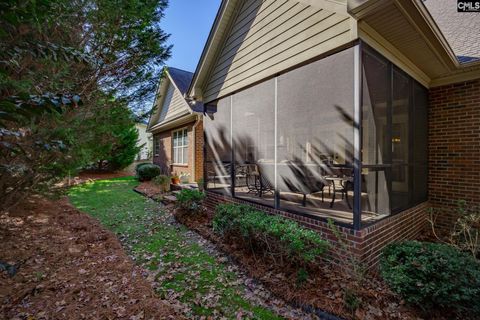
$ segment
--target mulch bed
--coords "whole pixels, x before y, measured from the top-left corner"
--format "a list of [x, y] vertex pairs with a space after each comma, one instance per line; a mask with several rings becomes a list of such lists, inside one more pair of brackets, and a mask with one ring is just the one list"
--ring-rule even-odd
[[157, 185], [151, 181], [144, 181], [139, 184], [136, 188], [133, 189], [137, 192], [138, 192], [147, 197], [154, 199], [160, 198], [162, 194], [162, 190], [160, 186]]
[[295, 305], [311, 308], [316, 308], [347, 319], [454, 319], [455, 316], [439, 311], [434, 314], [426, 314], [417, 309], [408, 306], [390, 291], [386, 284], [375, 274], [368, 274], [361, 288], [357, 291], [356, 297], [361, 299], [361, 305], [353, 312], [347, 308], [344, 302], [346, 285], [352, 281], [349, 276], [341, 272], [337, 266], [325, 264], [313, 270], [309, 270], [309, 279], [301, 285], [297, 285], [297, 275], [294, 267], [276, 264], [271, 258], [260, 256], [255, 257], [239, 243], [220, 238], [213, 233], [212, 226], [213, 214], [208, 212], [202, 215], [192, 216], [183, 214], [177, 210], [175, 216], [178, 221], [216, 244], [218, 248], [230, 256], [247, 271], [250, 277], [257, 279], [278, 297]]
[[5, 271], [0, 271], [0, 318], [7, 319], [170, 319], [182, 318], [168, 305], [156, 296], [150, 284], [145, 278], [145, 271], [135, 266], [125, 252], [115, 235], [101, 227], [98, 221], [75, 209], [66, 198], [56, 201], [34, 197], [8, 212], [0, 214], [0, 259], [3, 265], [14, 265], [17, 270], [10, 268], [11, 274]]

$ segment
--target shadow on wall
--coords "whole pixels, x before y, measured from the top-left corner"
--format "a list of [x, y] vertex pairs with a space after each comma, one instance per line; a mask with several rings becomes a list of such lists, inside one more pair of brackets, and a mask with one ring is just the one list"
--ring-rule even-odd
[[[277, 158], [277, 165], [282, 165], [277, 168], [277, 184], [279, 191], [310, 193], [327, 184], [324, 177], [328, 175], [344, 175], [353, 177], [353, 143], [349, 137], [337, 132], [336, 136], [339, 142], [334, 145], [325, 142], [313, 133], [309, 139], [297, 143], [299, 153]], [[212, 177], [229, 177], [232, 163], [234, 161], [233, 172], [236, 165], [255, 164], [259, 168], [260, 173], [270, 185], [274, 186], [275, 176], [271, 165], [275, 159], [259, 159], [260, 150], [262, 146], [249, 135], [242, 135], [233, 133], [233, 138], [230, 138], [230, 130], [224, 124], [216, 124], [214, 130], [206, 128], [206, 165], [207, 181]], [[332, 106], [338, 114], [338, 121], [351, 131], [353, 137], [353, 129], [359, 125], [343, 107], [336, 105]], [[335, 147], [342, 146], [342, 163], [334, 164]], [[215, 121], [214, 113], [206, 114], [209, 119]], [[307, 141], [311, 142], [309, 150], [304, 145]], [[308, 153], [308, 157], [303, 156]], [[234, 177], [238, 173], [234, 172]], [[303, 139], [306, 137], [298, 137]]]
[[160, 137], [156, 137], [159, 139], [158, 147], [156, 151], [154, 145], [154, 152], [153, 163], [159, 166], [161, 171], [162, 176], [163, 175], [171, 175], [171, 170], [170, 163], [171, 161], [167, 154], [166, 147], [164, 141], [164, 139], [160, 139]]

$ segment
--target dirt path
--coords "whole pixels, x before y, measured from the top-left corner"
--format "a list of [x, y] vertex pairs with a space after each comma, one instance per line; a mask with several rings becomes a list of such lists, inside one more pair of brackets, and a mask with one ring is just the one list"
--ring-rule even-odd
[[34, 198], [8, 213], [0, 214], [0, 260], [11, 272], [10, 276], [7, 271], [0, 272], [0, 318], [7, 319], [177, 319], [181, 317], [167, 303], [156, 296], [142, 269], [136, 267], [125, 253], [116, 236], [102, 228], [96, 220], [72, 207], [66, 198], [55, 202]]

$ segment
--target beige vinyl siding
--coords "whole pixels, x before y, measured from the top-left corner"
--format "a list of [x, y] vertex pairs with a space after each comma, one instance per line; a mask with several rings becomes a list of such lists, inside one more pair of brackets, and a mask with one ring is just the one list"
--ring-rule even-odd
[[189, 113], [189, 108], [181, 94], [177, 88], [170, 83], [166, 92], [163, 102], [160, 115], [157, 124], [158, 124], [172, 120], [178, 117]]
[[340, 46], [354, 39], [354, 35], [351, 31], [352, 19], [343, 13], [338, 13], [306, 5], [295, 0], [247, 0], [241, 8], [210, 73], [204, 91], [204, 101], [208, 102], [244, 87], [249, 84], [267, 77]]

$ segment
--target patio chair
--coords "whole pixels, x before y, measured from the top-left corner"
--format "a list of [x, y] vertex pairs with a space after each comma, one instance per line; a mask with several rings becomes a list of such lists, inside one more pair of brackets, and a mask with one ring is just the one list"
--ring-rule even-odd
[[[302, 202], [302, 206], [306, 207], [307, 195], [321, 192], [322, 202], [324, 202], [324, 192], [325, 182], [320, 174], [316, 174], [312, 170], [312, 168], [301, 164], [296, 164], [289, 162], [284, 162], [277, 165], [277, 186], [279, 191], [303, 194]], [[266, 173], [272, 170], [272, 174], [265, 174], [266, 177], [273, 176], [274, 164], [267, 164], [259, 163], [260, 171]]]
[[258, 192], [258, 186], [257, 188], [258, 180], [258, 175], [259, 175], [255, 165], [247, 165], [246, 168], [246, 186], [248, 190], [247, 193], [252, 193], [257, 194]]

